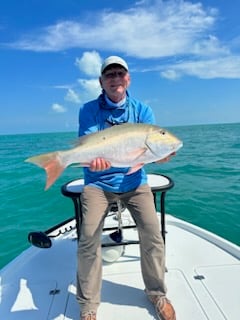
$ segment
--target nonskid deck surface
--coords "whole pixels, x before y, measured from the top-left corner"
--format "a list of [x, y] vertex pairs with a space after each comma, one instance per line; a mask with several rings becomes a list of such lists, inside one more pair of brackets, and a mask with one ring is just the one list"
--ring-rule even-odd
[[[233, 320], [239, 320], [240, 282], [240, 267], [239, 258], [232, 256], [218, 247], [189, 231], [184, 228], [170, 216], [167, 216], [166, 261], [167, 266], [166, 279], [168, 290], [168, 296], [176, 310], [178, 320], [202, 320], [207, 319], [220, 320], [224, 319]], [[23, 320], [66, 319], [79, 320], [79, 306], [76, 301], [76, 291], [75, 280], [77, 243], [75, 229], [53, 240], [53, 246], [49, 249], [40, 249], [32, 247], [23, 253], [1, 272], [0, 313], [2, 318], [8, 320]], [[102, 301], [98, 314], [98, 320], [136, 319], [141, 320], [156, 319], [154, 308], [144, 294], [144, 286], [141, 275], [138, 245], [130, 245], [125, 247], [125, 254], [114, 263], [103, 263], [103, 274]], [[125, 240], [137, 240], [137, 229], [125, 229], [124, 234]]]

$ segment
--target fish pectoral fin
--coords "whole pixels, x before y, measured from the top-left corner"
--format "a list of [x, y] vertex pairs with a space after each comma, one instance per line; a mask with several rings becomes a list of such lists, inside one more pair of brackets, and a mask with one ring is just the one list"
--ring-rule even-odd
[[136, 165], [132, 167], [131, 167], [127, 173], [127, 175], [129, 175], [133, 173], [134, 173], [140, 169], [144, 166], [144, 163], [140, 163]]
[[144, 147], [145, 148], [139, 148], [131, 151], [126, 154], [126, 157], [132, 160], [136, 160], [140, 158], [148, 149]]

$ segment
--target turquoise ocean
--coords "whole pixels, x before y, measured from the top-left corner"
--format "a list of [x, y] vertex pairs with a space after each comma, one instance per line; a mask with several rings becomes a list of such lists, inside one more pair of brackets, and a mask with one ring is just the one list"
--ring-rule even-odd
[[[166, 212], [211, 231], [240, 246], [240, 123], [232, 124], [198, 125], [167, 128], [173, 133], [183, 140], [184, 146], [170, 162], [162, 164], [152, 164], [145, 167], [147, 172], [167, 175], [173, 179], [175, 186], [166, 195]], [[26, 238], [30, 231], [45, 230], [72, 216], [73, 212], [72, 202], [61, 194], [61, 186], [68, 181], [82, 177], [82, 168], [68, 168], [49, 190], [44, 191], [45, 181], [45, 172], [40, 168], [24, 161], [28, 157], [41, 153], [73, 147], [76, 141], [76, 132], [67, 133], [51, 133], [12, 135], [0, 135], [0, 173], [1, 187], [0, 192], [1, 196], [0, 209], [0, 269], [30, 245]]]

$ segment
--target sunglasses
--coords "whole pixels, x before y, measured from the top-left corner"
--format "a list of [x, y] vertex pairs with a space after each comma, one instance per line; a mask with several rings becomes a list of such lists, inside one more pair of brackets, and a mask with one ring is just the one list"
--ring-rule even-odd
[[106, 79], [113, 79], [117, 77], [123, 78], [127, 73], [127, 71], [123, 70], [121, 71], [117, 71], [107, 72], [103, 74], [103, 77]]

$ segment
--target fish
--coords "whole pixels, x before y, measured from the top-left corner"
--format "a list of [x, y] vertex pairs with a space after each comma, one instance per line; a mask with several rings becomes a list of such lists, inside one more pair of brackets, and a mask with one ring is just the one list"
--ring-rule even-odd
[[67, 167], [72, 166], [89, 167], [91, 162], [98, 157], [104, 158], [111, 163], [112, 167], [130, 168], [127, 174], [131, 174], [139, 169], [145, 164], [155, 162], [165, 158], [171, 154], [176, 152], [183, 146], [183, 142], [170, 132], [156, 125], [140, 123], [125, 123], [120, 125], [116, 125], [106, 129], [80, 137], [76, 146], [70, 149], [51, 152], [34, 156], [25, 160], [25, 162], [32, 163], [46, 170], [47, 177], [46, 181], [45, 190], [47, 190], [58, 178]]

